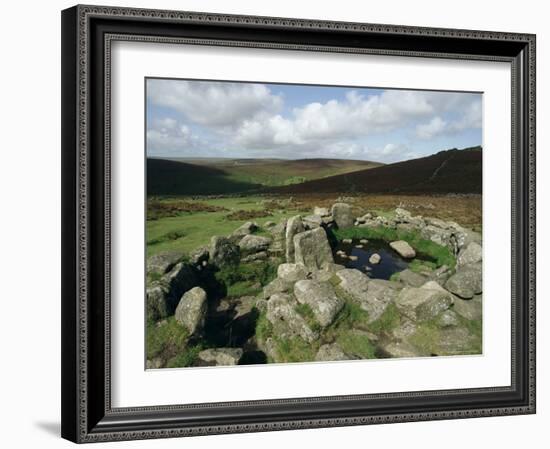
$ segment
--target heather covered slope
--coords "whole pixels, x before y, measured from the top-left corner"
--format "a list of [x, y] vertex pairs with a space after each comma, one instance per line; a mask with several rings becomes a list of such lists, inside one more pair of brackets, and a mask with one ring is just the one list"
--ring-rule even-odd
[[311, 181], [299, 184], [271, 189], [273, 193], [382, 193], [482, 193], [482, 151], [480, 146], [461, 150], [448, 150], [426, 157], [386, 165], [367, 170], [363, 170]]

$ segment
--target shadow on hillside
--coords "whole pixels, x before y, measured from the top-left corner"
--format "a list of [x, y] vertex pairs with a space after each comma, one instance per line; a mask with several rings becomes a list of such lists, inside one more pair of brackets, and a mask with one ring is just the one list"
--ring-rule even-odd
[[232, 180], [227, 177], [227, 173], [221, 169], [192, 164], [184, 162], [161, 159], [147, 158], [147, 195], [212, 195], [245, 192], [261, 188], [262, 186], [258, 184], [254, 184]]

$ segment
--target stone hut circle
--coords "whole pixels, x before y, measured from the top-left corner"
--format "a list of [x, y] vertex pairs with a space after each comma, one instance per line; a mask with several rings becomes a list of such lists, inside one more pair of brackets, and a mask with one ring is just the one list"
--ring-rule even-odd
[[[186, 255], [172, 252], [153, 255], [147, 261], [146, 309], [148, 321], [158, 329], [172, 319], [185, 337], [173, 351], [186, 353], [185, 366], [208, 366], [271, 362], [353, 360], [357, 359], [472, 354], [481, 352], [482, 272], [482, 240], [480, 234], [450, 221], [414, 215], [399, 207], [391, 217], [367, 213], [356, 217], [350, 204], [338, 201], [331, 208], [315, 207], [310, 215], [298, 215], [260, 228], [255, 222], [246, 222], [229, 235], [212, 237], [208, 245], [197, 248]], [[335, 251], [334, 242], [340, 231], [346, 231], [340, 241], [358, 248], [368, 248], [372, 240], [370, 231], [381, 228], [411, 234], [447, 250], [452, 256], [454, 264], [412, 269], [419, 252], [413, 243], [401, 238], [387, 242], [390, 248], [411, 265], [386, 281], [368, 276], [373, 266], [384, 261], [379, 254], [373, 254], [365, 271], [335, 263], [335, 254], [342, 260], [353, 260], [344, 250]], [[261, 264], [271, 266], [271, 278], [257, 282], [258, 294], [238, 297], [225, 295], [229, 285], [221, 285], [215, 274]], [[167, 367], [168, 360], [160, 355], [146, 361], [149, 368]]]

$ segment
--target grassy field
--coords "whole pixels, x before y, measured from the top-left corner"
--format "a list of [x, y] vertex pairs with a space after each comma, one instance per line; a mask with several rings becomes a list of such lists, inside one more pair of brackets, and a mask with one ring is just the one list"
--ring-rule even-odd
[[[284, 218], [288, 218], [297, 214], [310, 214], [314, 206], [330, 206], [339, 199], [337, 195], [307, 195], [268, 197], [256, 196], [219, 198], [211, 199], [175, 198], [155, 197], [154, 201], [156, 205], [160, 205], [160, 214], [157, 209], [149, 208], [156, 213], [151, 213], [147, 223], [146, 235], [148, 255], [152, 255], [162, 251], [178, 251], [187, 252], [208, 243], [213, 235], [227, 235], [247, 221], [255, 221], [261, 226], [268, 221], [278, 222]], [[391, 214], [396, 207], [403, 207], [415, 215], [421, 215], [456, 221], [460, 224], [481, 231], [481, 195], [475, 195], [413, 195], [359, 195], [343, 199], [352, 204], [355, 214], [361, 215], [367, 212], [373, 212], [377, 214]]]

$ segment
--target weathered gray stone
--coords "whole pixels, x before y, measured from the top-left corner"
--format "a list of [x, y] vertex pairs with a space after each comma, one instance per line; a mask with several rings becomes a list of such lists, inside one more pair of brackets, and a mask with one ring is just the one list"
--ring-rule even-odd
[[397, 296], [395, 303], [400, 313], [414, 321], [426, 321], [434, 318], [453, 304], [453, 297], [446, 292], [442, 292], [438, 290], [421, 288], [405, 287]]
[[419, 287], [425, 283], [427, 279], [426, 277], [418, 273], [416, 273], [409, 269], [402, 270], [404, 271], [399, 272], [398, 277], [399, 281], [407, 285], [415, 287]]
[[394, 358], [406, 358], [421, 357], [430, 356], [430, 354], [414, 346], [406, 341], [397, 341], [395, 342], [391, 342], [387, 344], [382, 347], [382, 352], [385, 357]]
[[232, 234], [233, 236], [240, 237], [254, 233], [258, 228], [258, 227], [257, 223], [252, 222], [248, 221], [235, 230]]
[[399, 241], [395, 241], [390, 243], [390, 247], [400, 255], [401, 257], [406, 258], [413, 258], [417, 255], [416, 254], [415, 250], [405, 241], [401, 240]]
[[332, 207], [332, 215], [335, 222], [339, 229], [343, 229], [351, 227], [354, 225], [354, 218], [352, 213], [352, 209], [350, 205], [345, 203], [335, 203]]
[[240, 253], [239, 246], [233, 243], [227, 238], [219, 236], [213, 236], [211, 239], [210, 250], [209, 248], [211, 262], [215, 265], [219, 267], [238, 264], [240, 259]]
[[381, 256], [377, 253], [373, 253], [369, 258], [369, 263], [375, 265], [375, 264], [379, 264], [381, 260]]
[[303, 218], [303, 222], [306, 227], [310, 229], [314, 229], [319, 227], [323, 225], [323, 220], [321, 216], [319, 215], [309, 215]]
[[291, 282], [295, 282], [299, 280], [306, 279], [308, 272], [304, 266], [300, 264], [290, 263], [283, 263], [278, 266], [277, 273], [278, 278], [290, 283]]
[[309, 270], [313, 270], [322, 268], [334, 262], [332, 251], [329, 244], [325, 230], [321, 227], [316, 229], [301, 233], [294, 236], [294, 248], [295, 246], [294, 256], [295, 262], [303, 265]]
[[384, 280], [374, 279], [369, 281], [369, 283], [366, 295], [364, 299], [361, 303], [361, 308], [368, 312], [368, 321], [371, 322], [375, 321], [380, 318], [390, 303], [396, 299], [398, 291], [397, 288], [400, 288], [399, 284]]
[[369, 278], [362, 272], [356, 269], [345, 269], [337, 272], [336, 275], [340, 282], [337, 286], [344, 291], [346, 295], [358, 303], [365, 301], [369, 283]]
[[456, 241], [458, 249], [461, 249], [467, 246], [469, 243], [474, 242], [480, 245], [482, 244], [482, 235], [474, 231], [463, 228], [455, 232]]
[[391, 331], [392, 337], [398, 340], [405, 340], [414, 335], [417, 330], [417, 325], [412, 321], [405, 317], [403, 317], [400, 321], [399, 325]]
[[474, 242], [470, 242], [468, 245], [460, 250], [457, 259], [457, 266], [459, 267], [476, 263], [481, 262], [482, 258], [482, 247], [478, 243]]
[[286, 228], [286, 261], [289, 263], [295, 263], [295, 258], [294, 253], [295, 251], [294, 236], [305, 231], [305, 228], [300, 215], [291, 218], [287, 221]]
[[266, 221], [263, 226], [264, 228], [269, 229], [274, 227], [275, 225], [276, 227], [276, 223], [272, 221]]
[[155, 283], [146, 289], [146, 296], [147, 314], [148, 318], [155, 321], [168, 316], [169, 314], [169, 302], [168, 298], [169, 294], [167, 286], [160, 283]]
[[213, 366], [224, 366], [237, 365], [241, 357], [242, 357], [243, 351], [241, 348], [212, 348], [201, 351], [198, 355], [198, 359], [206, 365]]
[[315, 360], [318, 361], [339, 361], [352, 359], [345, 354], [341, 347], [336, 343], [332, 344], [325, 344], [320, 347], [316, 355]]
[[267, 303], [267, 312], [266, 316], [273, 326], [275, 334], [281, 338], [290, 338], [297, 336], [308, 342], [316, 340], [319, 336], [318, 332], [311, 329], [304, 317], [297, 312], [297, 301], [288, 294], [278, 293], [271, 296]]
[[450, 277], [445, 284], [445, 288], [451, 292], [464, 299], [470, 299], [476, 294], [482, 293], [482, 269], [481, 262], [477, 264], [472, 264], [460, 267], [455, 274]]
[[163, 275], [170, 271], [183, 257], [183, 253], [177, 252], [162, 252], [152, 256], [147, 259], [147, 274], [156, 273]]
[[455, 296], [455, 300], [453, 308], [454, 311], [461, 316], [469, 320], [482, 320], [482, 295], [476, 295], [471, 299], [466, 300]]
[[460, 322], [457, 313], [450, 309], [448, 309], [441, 313], [437, 318], [437, 323], [441, 328], [457, 326], [461, 323]]
[[209, 248], [206, 246], [202, 246], [190, 252], [189, 256], [189, 260], [192, 265], [202, 265], [203, 263], [204, 262], [209, 260]]
[[331, 214], [328, 209], [329, 208], [323, 207], [316, 207], [318, 206], [314, 207], [313, 213], [314, 215], [318, 215], [322, 217], [326, 217], [330, 215], [332, 215]]
[[245, 256], [259, 252], [266, 251], [272, 241], [270, 238], [261, 236], [253, 235], [246, 235], [239, 241], [238, 245], [240, 249], [241, 254]]
[[186, 328], [191, 335], [200, 333], [204, 326], [207, 309], [207, 296], [205, 291], [199, 287], [194, 287], [183, 295], [175, 311], [175, 317], [176, 321]]
[[269, 256], [269, 255], [267, 251], [259, 251], [261, 252], [254, 253], [244, 257], [241, 260], [241, 262], [245, 262], [245, 263], [263, 260], [266, 260]]
[[310, 280], [300, 280], [294, 286], [294, 293], [299, 303], [308, 304], [311, 308], [317, 320], [322, 327], [326, 327], [332, 323], [344, 305], [344, 301], [337, 296], [332, 286], [328, 283], [321, 283]]
[[287, 282], [280, 278], [276, 278], [265, 286], [262, 294], [265, 299], [269, 299], [273, 295], [277, 293], [282, 293], [290, 291], [292, 287], [292, 283]]

